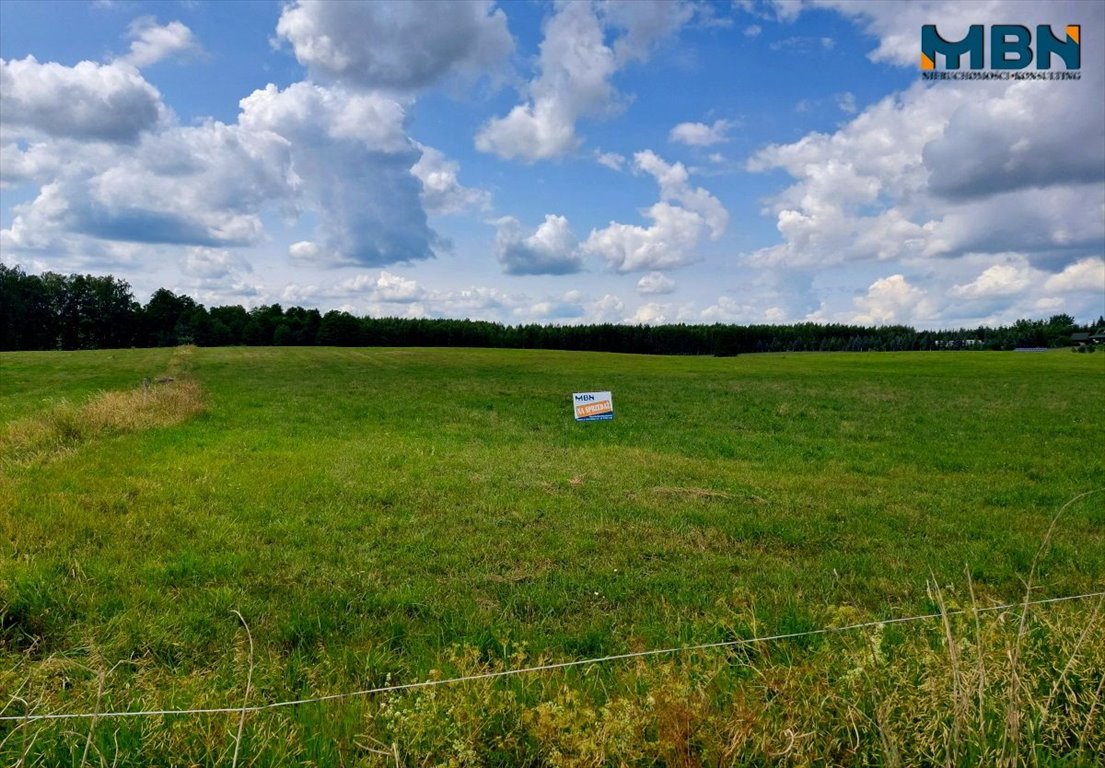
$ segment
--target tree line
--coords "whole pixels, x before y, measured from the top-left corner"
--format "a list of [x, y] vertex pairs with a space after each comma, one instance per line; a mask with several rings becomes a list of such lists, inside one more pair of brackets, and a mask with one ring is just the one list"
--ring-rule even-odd
[[878, 351], [996, 349], [1070, 346], [1072, 333], [1105, 327], [1105, 316], [1091, 326], [1078, 326], [1070, 315], [1056, 314], [1046, 320], [1019, 320], [1008, 326], [922, 332], [904, 325], [870, 327], [841, 324], [798, 323], [789, 325], [673, 324], [649, 326], [605, 323], [581, 325], [505, 324], [473, 320], [358, 317], [346, 312], [266, 305], [247, 310], [238, 304], [207, 308], [190, 297], [159, 288], [144, 306], [136, 301], [128, 283], [112, 276], [46, 273], [35, 275], [0, 264], [0, 350], [62, 350], [189, 345], [207, 346], [407, 346], [529, 348], [681, 355], [731, 355], [760, 352], [807, 351]]

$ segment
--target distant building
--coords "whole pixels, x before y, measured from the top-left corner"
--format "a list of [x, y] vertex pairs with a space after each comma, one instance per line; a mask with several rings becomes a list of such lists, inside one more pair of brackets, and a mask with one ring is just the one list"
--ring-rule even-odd
[[1105, 344], [1105, 328], [1098, 328], [1091, 332], [1081, 332], [1073, 333], [1071, 337], [1072, 343], [1076, 346], [1085, 346], [1101, 344]]
[[983, 341], [979, 339], [956, 339], [944, 340], [938, 339], [934, 341], [934, 346], [939, 349], [957, 349], [979, 347], [983, 346]]

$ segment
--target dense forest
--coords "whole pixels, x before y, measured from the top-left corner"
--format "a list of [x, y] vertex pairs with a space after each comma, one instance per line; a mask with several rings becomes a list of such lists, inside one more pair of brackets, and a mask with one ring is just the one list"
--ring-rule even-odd
[[906, 326], [869, 327], [835, 324], [750, 325], [665, 325], [649, 326], [610, 324], [572, 325], [510, 325], [472, 320], [356, 317], [345, 312], [266, 305], [247, 310], [238, 305], [207, 308], [190, 297], [159, 288], [144, 306], [136, 301], [127, 282], [110, 276], [45, 274], [35, 276], [0, 264], [0, 350], [56, 350], [166, 346], [190, 343], [202, 346], [252, 345], [409, 346], [534, 348], [659, 354], [712, 355], [789, 351], [868, 351], [994, 349], [1070, 346], [1072, 334], [1105, 327], [1105, 317], [1090, 326], [1077, 326], [1070, 315], [1058, 314], [1046, 320], [1020, 320], [1008, 326], [921, 332]]

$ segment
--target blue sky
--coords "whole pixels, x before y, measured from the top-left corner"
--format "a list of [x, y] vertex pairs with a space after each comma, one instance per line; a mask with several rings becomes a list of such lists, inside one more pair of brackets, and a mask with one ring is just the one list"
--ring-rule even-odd
[[[294, 304], [376, 315], [469, 317], [509, 322], [900, 322], [931, 329], [1068, 313], [1086, 322], [1105, 312], [1105, 65], [1100, 44], [1105, 5], [1089, 2], [645, 2], [498, 3], [30, 2], [0, 3], [0, 260], [33, 271], [112, 273], [129, 281], [141, 301], [159, 286], [189, 294], [206, 304]], [[921, 24], [957, 40], [970, 24], [1082, 25], [1080, 81], [922, 81], [918, 65]]]

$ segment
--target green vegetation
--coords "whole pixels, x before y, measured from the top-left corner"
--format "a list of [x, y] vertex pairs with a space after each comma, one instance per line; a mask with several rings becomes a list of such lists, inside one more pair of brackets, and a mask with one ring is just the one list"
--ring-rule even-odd
[[346, 312], [264, 305], [247, 310], [237, 305], [207, 308], [187, 295], [178, 295], [166, 289], [156, 290], [144, 306], [135, 301], [128, 283], [111, 276], [45, 274], [38, 276], [0, 264], [0, 351], [103, 349], [125, 347], [159, 347], [193, 344], [201, 346], [330, 346], [465, 347], [597, 351], [645, 354], [731, 356], [746, 353], [811, 351], [1012, 350], [1019, 347], [1061, 347], [1075, 345], [1074, 334], [1081, 338], [1076, 351], [1091, 352], [1105, 337], [1105, 316], [1092, 325], [1079, 326], [1069, 314], [1056, 314], [1045, 320], [1021, 319], [1007, 326], [935, 331], [917, 330], [911, 327], [805, 323], [790, 325], [715, 325], [535, 324], [511, 326], [493, 322], [440, 318], [356, 317]]
[[[256, 704], [531, 664], [812, 629], [963, 607], [963, 616], [760, 645], [300, 706], [249, 715], [237, 743], [237, 714], [0, 724], [0, 765], [230, 765], [237, 745], [240, 765], [455, 765], [1096, 764], [1105, 754], [1105, 620], [1095, 599], [1046, 607], [973, 616], [969, 609], [1023, 600], [1031, 571], [1033, 599], [1097, 591], [1105, 587], [1105, 492], [1081, 497], [1048, 529], [1065, 502], [1105, 485], [1105, 356], [1069, 354], [819, 354], [676, 358], [540, 351], [313, 348], [186, 349], [0, 354], [0, 414], [9, 430], [0, 442], [0, 704], [5, 714], [231, 706]], [[197, 390], [144, 421], [103, 416], [103, 389], [130, 389], [166, 373]], [[568, 393], [587, 389], [613, 389], [617, 416], [613, 422], [574, 424]], [[25, 435], [33, 422], [71, 424], [60, 449], [27, 454]]]

